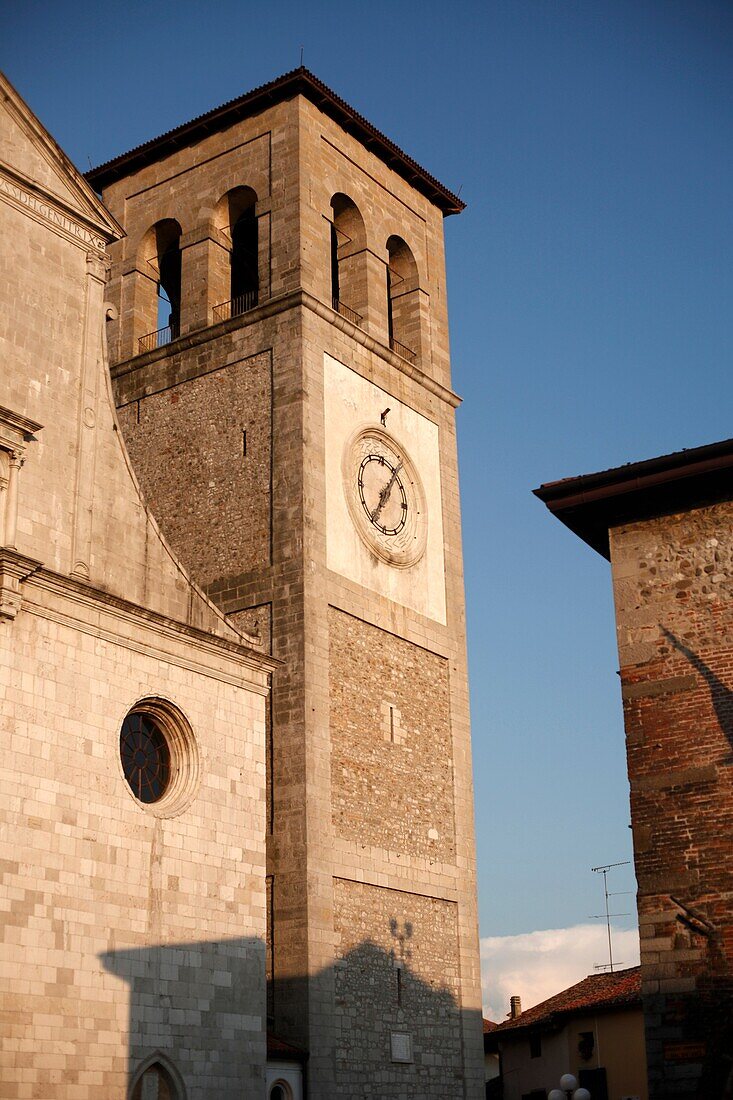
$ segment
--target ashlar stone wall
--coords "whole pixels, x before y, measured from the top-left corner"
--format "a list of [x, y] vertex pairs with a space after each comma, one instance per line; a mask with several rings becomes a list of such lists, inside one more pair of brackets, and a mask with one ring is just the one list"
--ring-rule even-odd
[[[0, 736], [4, 745], [0, 770], [0, 830], [3, 836], [0, 955], [2, 1096], [8, 1100], [36, 1095], [66, 1100], [125, 1100], [135, 1068], [156, 1050], [163, 1051], [182, 1075], [189, 1098], [240, 1097], [242, 1088], [262, 1088], [265, 1058], [264, 697], [239, 687], [237, 664], [199, 646], [196, 664], [183, 638], [167, 660], [161, 655], [158, 631], [138, 618], [133, 643], [114, 636], [115, 608], [95, 609], [92, 622], [73, 622], [74, 599], [59, 600], [52, 616], [44, 615], [41, 583], [26, 594], [28, 605], [13, 622], [0, 625]], [[126, 713], [140, 698], [163, 695], [178, 707], [192, 727], [200, 758], [200, 775], [189, 804], [173, 817], [160, 817], [135, 801], [121, 771], [119, 748], [120, 727]]]

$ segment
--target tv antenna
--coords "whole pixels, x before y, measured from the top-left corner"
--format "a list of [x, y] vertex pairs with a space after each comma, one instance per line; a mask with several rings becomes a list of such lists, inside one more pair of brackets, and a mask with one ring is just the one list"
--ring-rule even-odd
[[[629, 916], [629, 913], [611, 913], [609, 907], [609, 898], [632, 893], [629, 891], [613, 892], [609, 894], [607, 887], [607, 875], [610, 870], [621, 866], [630, 865], [631, 861], [623, 861], [591, 868], [592, 871], [603, 875], [605, 906], [605, 917], [607, 928], [609, 962], [597, 965], [594, 969], [610, 969], [610, 973], [614, 972], [614, 963], [612, 946], [611, 923], [611, 917]], [[590, 919], [604, 919], [604, 914], [590, 915]]]

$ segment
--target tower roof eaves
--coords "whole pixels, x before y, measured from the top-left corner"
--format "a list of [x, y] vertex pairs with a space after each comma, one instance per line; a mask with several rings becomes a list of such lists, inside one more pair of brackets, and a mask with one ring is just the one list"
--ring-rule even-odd
[[683, 511], [731, 499], [733, 466], [733, 438], [602, 471], [543, 484], [533, 492], [561, 522], [604, 557], [610, 561], [609, 529], [615, 526]]
[[90, 170], [86, 175], [88, 182], [99, 191], [113, 183], [168, 155], [176, 150], [193, 144], [205, 136], [226, 129], [241, 119], [251, 116], [277, 102], [282, 102], [301, 94], [360, 141], [447, 216], [461, 212], [466, 204], [443, 185], [307, 69], [302, 66], [134, 148]]

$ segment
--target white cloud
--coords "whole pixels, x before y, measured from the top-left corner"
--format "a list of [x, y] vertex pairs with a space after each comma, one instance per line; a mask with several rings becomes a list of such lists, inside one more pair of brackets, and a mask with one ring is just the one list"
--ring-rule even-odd
[[[535, 931], [519, 935], [481, 938], [481, 961], [484, 1014], [498, 1023], [508, 1015], [510, 996], [520, 995], [523, 1010], [539, 1003], [574, 984], [595, 971], [594, 967], [608, 959], [607, 932], [605, 923], [581, 924], [567, 928]], [[639, 964], [639, 941], [637, 929], [626, 930], [612, 927], [614, 961], [625, 967]]]

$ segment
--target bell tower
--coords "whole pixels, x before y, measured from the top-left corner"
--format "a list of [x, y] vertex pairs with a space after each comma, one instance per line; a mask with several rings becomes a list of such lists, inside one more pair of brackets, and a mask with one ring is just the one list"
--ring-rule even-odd
[[[308, 1052], [309, 1096], [317, 1100], [355, 1095], [478, 1100], [484, 1091], [463, 583], [454, 413], [460, 399], [451, 391], [443, 239], [443, 217], [461, 211], [461, 202], [309, 72], [301, 68], [94, 170], [88, 177], [127, 233], [113, 249], [109, 296], [118, 309], [108, 337], [119, 421], [140, 483], [169, 541], [213, 601], [284, 663], [273, 684], [268, 747], [268, 1008], [275, 1036]], [[252, 872], [242, 865], [242, 897]]]

